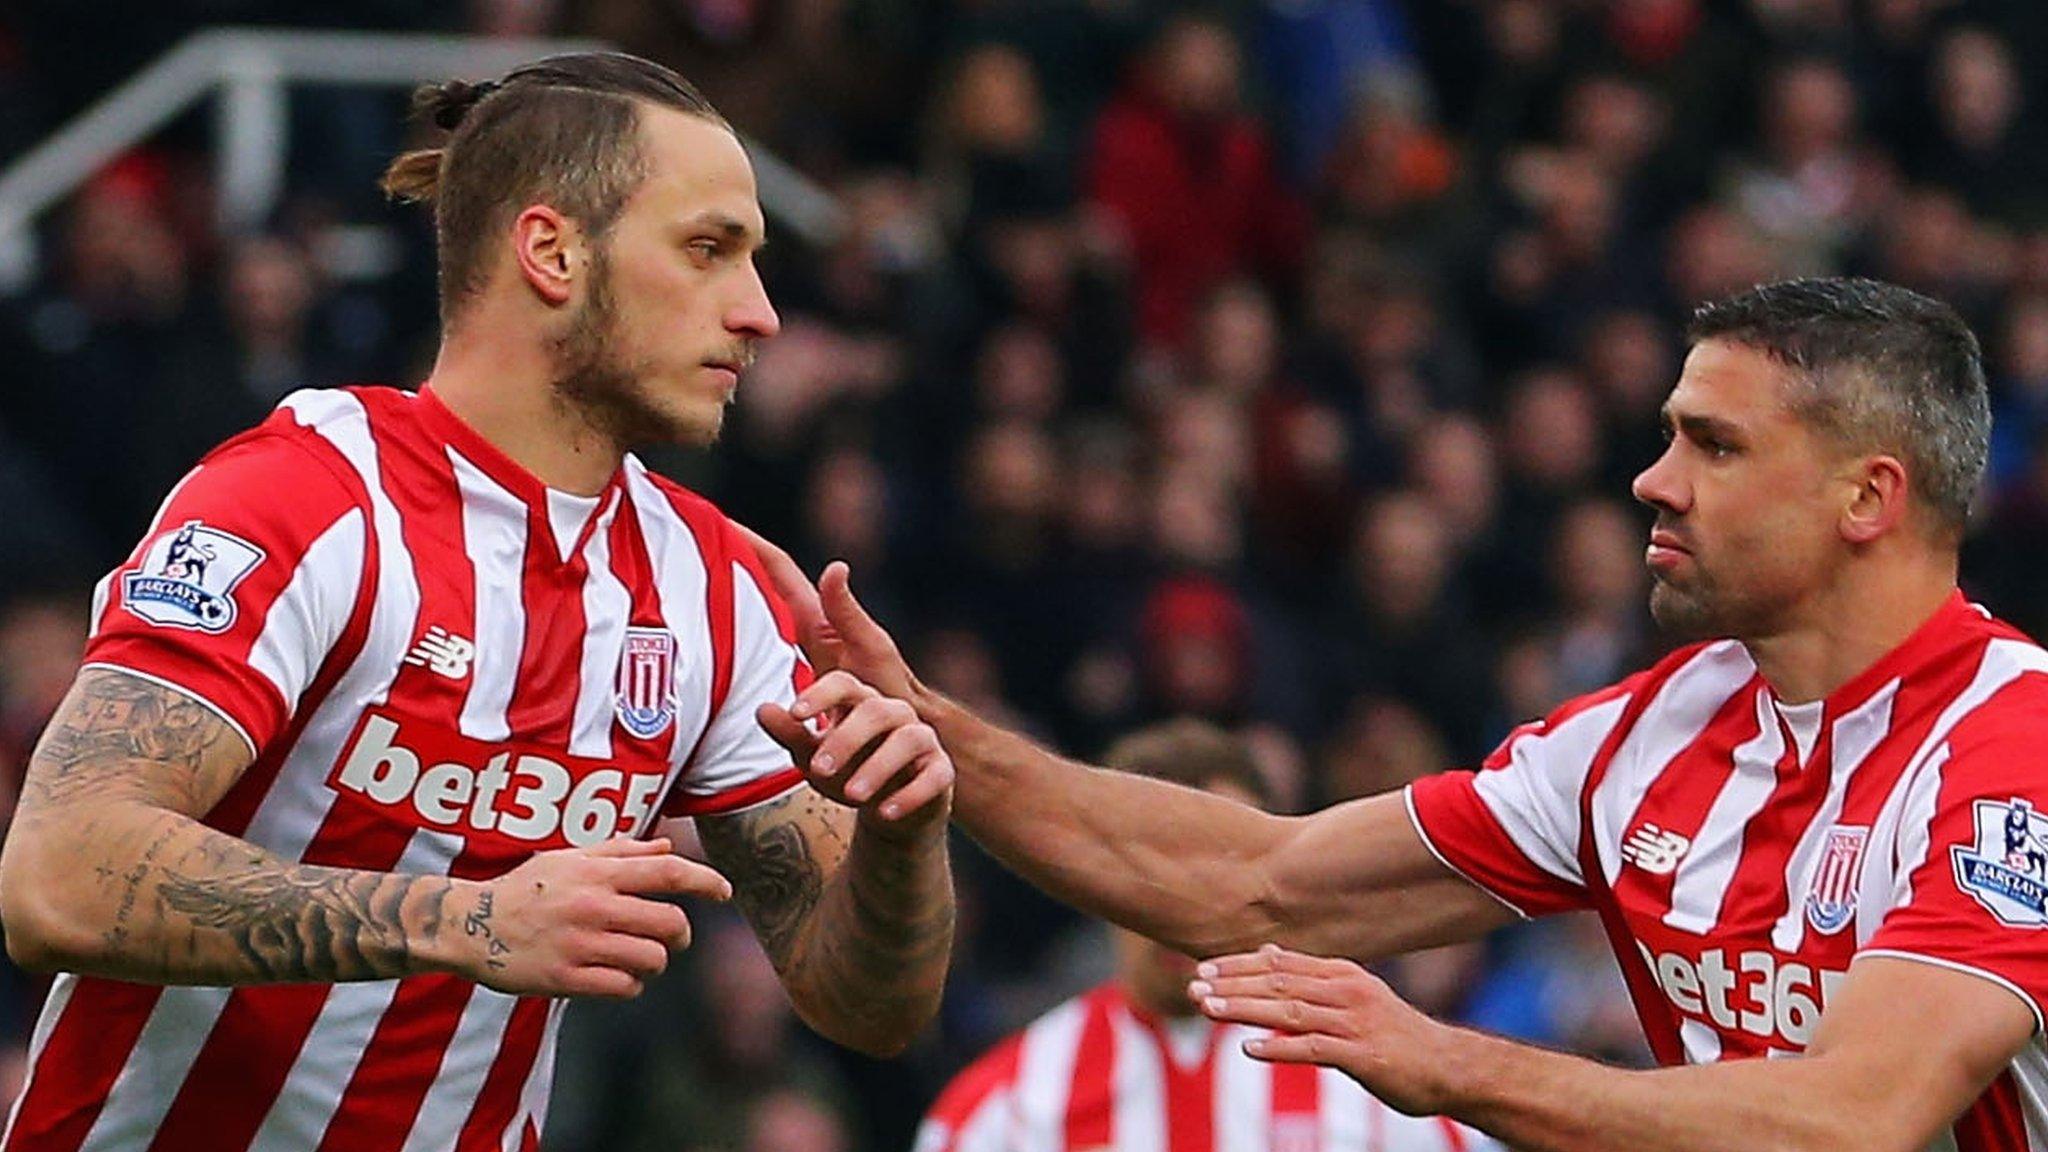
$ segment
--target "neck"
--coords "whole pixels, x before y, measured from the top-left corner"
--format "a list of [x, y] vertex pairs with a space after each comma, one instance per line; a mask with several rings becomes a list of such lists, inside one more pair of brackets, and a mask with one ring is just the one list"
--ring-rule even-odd
[[549, 487], [580, 496], [600, 493], [622, 463], [623, 449], [556, 394], [552, 385], [551, 364], [540, 344], [495, 340], [488, 334], [519, 330], [517, 325], [499, 324], [477, 315], [462, 328], [447, 333], [427, 384], [449, 411]]
[[1853, 571], [1830, 588], [1821, 602], [1810, 606], [1803, 619], [1771, 635], [1741, 638], [1762, 675], [1780, 701], [1796, 704], [1822, 699], [1876, 663], [1926, 622], [1955, 591], [1957, 580], [1955, 557], [1930, 552], [1913, 563], [1878, 562], [1856, 565], [1874, 577], [1859, 579]]

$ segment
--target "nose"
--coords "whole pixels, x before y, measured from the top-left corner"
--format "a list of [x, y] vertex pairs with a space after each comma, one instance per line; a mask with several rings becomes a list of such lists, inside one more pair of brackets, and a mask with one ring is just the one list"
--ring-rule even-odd
[[1639, 502], [1661, 511], [1683, 514], [1689, 504], [1689, 492], [1680, 474], [1680, 468], [1674, 457], [1675, 443], [1669, 447], [1653, 462], [1634, 478], [1631, 487], [1632, 494]]
[[763, 339], [774, 336], [780, 329], [780, 319], [768, 296], [766, 289], [757, 269], [750, 264], [747, 269], [740, 295], [725, 315], [725, 326], [733, 333], [755, 339]]

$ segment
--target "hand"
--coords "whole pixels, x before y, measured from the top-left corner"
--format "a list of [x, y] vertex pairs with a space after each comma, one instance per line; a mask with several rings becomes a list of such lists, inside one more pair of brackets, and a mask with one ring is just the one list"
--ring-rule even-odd
[[731, 898], [731, 884], [713, 868], [673, 854], [669, 840], [618, 837], [592, 846], [540, 852], [497, 880], [475, 886], [474, 900], [459, 907], [453, 924], [446, 927], [464, 947], [457, 968], [463, 975], [503, 992], [534, 995], [627, 998], [639, 995], [647, 978], [664, 971], [671, 953], [687, 947], [692, 937], [688, 918], [680, 906], [647, 897], [655, 895], [693, 895], [721, 901]]
[[828, 565], [814, 588], [796, 562], [781, 548], [743, 526], [736, 525], [763, 563], [776, 590], [795, 615], [800, 646], [816, 671], [845, 670], [895, 699], [913, 700], [923, 690], [902, 656], [893, 638], [867, 613], [850, 589], [850, 568], [841, 560]]
[[1187, 991], [1204, 1015], [1213, 1019], [1272, 1029], [1275, 1035], [1247, 1041], [1244, 1051], [1258, 1060], [1324, 1065], [1346, 1073], [1390, 1105], [1413, 1116], [1441, 1112], [1447, 1095], [1440, 1080], [1449, 1070], [1442, 1058], [1443, 1036], [1449, 1029], [1403, 1002], [1386, 984], [1352, 961], [1306, 955], [1268, 944], [1253, 952], [1220, 957], [1200, 963]]
[[[903, 700], [888, 698], [842, 669], [821, 676], [786, 709], [776, 704], [762, 704], [756, 715], [765, 730], [790, 753], [815, 790], [838, 802], [859, 809], [863, 822], [888, 838], [908, 838], [943, 826], [949, 813], [954, 767], [931, 727], [919, 721], [913, 708]], [[814, 733], [805, 722], [822, 716], [825, 722], [822, 734]]]

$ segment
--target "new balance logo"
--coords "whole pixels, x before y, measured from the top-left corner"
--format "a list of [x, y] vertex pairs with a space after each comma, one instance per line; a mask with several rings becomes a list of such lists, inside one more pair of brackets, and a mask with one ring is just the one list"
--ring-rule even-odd
[[459, 680], [468, 675], [470, 666], [475, 654], [474, 644], [470, 640], [449, 633], [439, 626], [431, 626], [427, 633], [403, 659], [406, 664], [426, 667], [438, 674], [452, 680]]
[[1653, 823], [1645, 823], [1637, 828], [1625, 841], [1620, 851], [1623, 857], [1645, 871], [1654, 875], [1664, 875], [1672, 872], [1692, 845], [1690, 839], [1682, 834], [1666, 831]]

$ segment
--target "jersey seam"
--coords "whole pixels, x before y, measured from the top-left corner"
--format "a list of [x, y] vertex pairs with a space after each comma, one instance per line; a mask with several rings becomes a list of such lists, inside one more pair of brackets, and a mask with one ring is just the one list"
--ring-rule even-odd
[[261, 752], [245, 727], [223, 708], [205, 695], [187, 686], [165, 677], [109, 661], [91, 661], [81, 665], [80, 670], [97, 669], [119, 672], [177, 692], [204, 706], [229, 725], [250, 749], [253, 758]]
[[1988, 969], [1943, 957], [1897, 948], [1872, 948], [1859, 951], [1855, 958], [1882, 956], [1922, 963], [1979, 977], [2010, 991], [2029, 1007], [2035, 1022], [2035, 1036], [2048, 1030], [2048, 1018], [2044, 1018], [2043, 1009], [2034, 997], [2014, 981]]
[[1533, 919], [1529, 913], [1451, 861], [1437, 846], [1425, 828], [1415, 804], [1413, 786], [1403, 788], [1403, 805], [1410, 822], [1428, 851], [1447, 869], [1515, 914], [1520, 919], [1526, 921]]

